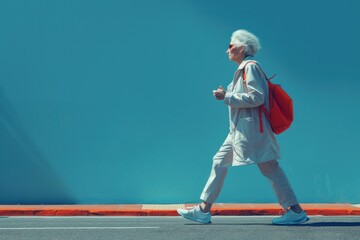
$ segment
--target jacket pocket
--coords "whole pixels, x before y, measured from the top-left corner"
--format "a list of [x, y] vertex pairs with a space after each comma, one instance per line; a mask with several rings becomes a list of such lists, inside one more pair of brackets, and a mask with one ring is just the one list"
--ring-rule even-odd
[[259, 130], [258, 122], [251, 118], [243, 118], [239, 120], [235, 133], [234, 140], [234, 150], [236, 155], [241, 159], [245, 161], [256, 160], [261, 153], [264, 148], [264, 139]]
[[238, 133], [241, 140], [249, 142], [255, 142], [261, 140], [261, 137], [258, 123], [254, 118], [250, 117], [242, 117], [244, 118], [239, 118], [238, 123], [236, 129]]

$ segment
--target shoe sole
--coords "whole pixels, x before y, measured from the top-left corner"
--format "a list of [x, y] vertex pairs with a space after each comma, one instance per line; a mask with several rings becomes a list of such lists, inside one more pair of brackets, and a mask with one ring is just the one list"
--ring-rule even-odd
[[211, 224], [211, 221], [207, 222], [192, 218], [185, 215], [184, 215], [178, 211], [177, 211], [179, 215], [181, 215], [183, 218], [193, 221], [204, 224]]
[[296, 225], [304, 223], [310, 220], [309, 216], [308, 218], [307, 216], [306, 218], [299, 221], [286, 223], [277, 223], [271, 222], [275, 225]]

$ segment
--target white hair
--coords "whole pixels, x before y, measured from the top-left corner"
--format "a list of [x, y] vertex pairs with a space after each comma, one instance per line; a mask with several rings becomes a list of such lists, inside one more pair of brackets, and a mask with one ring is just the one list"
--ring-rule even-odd
[[250, 56], [254, 56], [257, 51], [261, 48], [259, 40], [255, 35], [245, 30], [244, 30], [241, 29], [234, 32], [233, 33], [231, 37], [231, 42], [229, 43], [237, 46], [241, 46], [244, 48], [245, 54]]

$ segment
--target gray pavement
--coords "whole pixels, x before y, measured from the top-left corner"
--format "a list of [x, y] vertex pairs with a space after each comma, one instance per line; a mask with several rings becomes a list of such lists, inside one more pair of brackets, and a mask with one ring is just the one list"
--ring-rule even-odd
[[351, 239], [353, 240], [360, 239], [360, 216], [342, 216], [334, 217], [312, 216], [310, 221], [306, 224], [295, 226], [275, 226], [271, 224], [271, 216], [216, 216], [212, 218], [212, 224], [204, 225], [199, 224], [188, 221], [179, 217], [0, 217], [0, 240], [44, 240], [67, 240], [84, 239], [88, 240], [99, 239], [157, 239], [172, 240], [205, 239], [209, 240], [214, 239], [218, 240], [233, 239], [258, 239], [275, 240], [289, 239], [293, 240], [302, 239], [324, 239], [328, 240]]

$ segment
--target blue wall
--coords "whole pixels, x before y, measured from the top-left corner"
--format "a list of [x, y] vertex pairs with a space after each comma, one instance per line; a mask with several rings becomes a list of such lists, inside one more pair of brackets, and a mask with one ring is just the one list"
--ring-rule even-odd
[[[221, 1], [189, 0], [180, 1], [152, 0], [93, 1], [89, 0], [0, 0], [0, 204], [59, 203], [170, 203], [197, 202], [210, 170], [212, 158], [224, 140], [228, 129], [227, 109], [223, 103], [215, 101], [211, 91], [221, 85], [225, 86], [231, 81], [236, 65], [228, 60], [225, 53], [232, 31], [241, 28], [247, 29], [260, 37], [263, 48], [256, 56], [269, 75], [277, 73], [274, 82], [281, 83], [293, 98], [295, 106], [295, 120], [291, 129], [278, 137], [282, 152], [281, 163], [302, 202], [360, 202], [358, 142], [360, 115], [359, 73], [360, 39], [360, 4], [356, 1], [319, 1], [307, 0], [299, 2], [279, 1]], [[276, 202], [275, 197], [268, 183], [254, 166], [231, 168], [218, 202]]]

